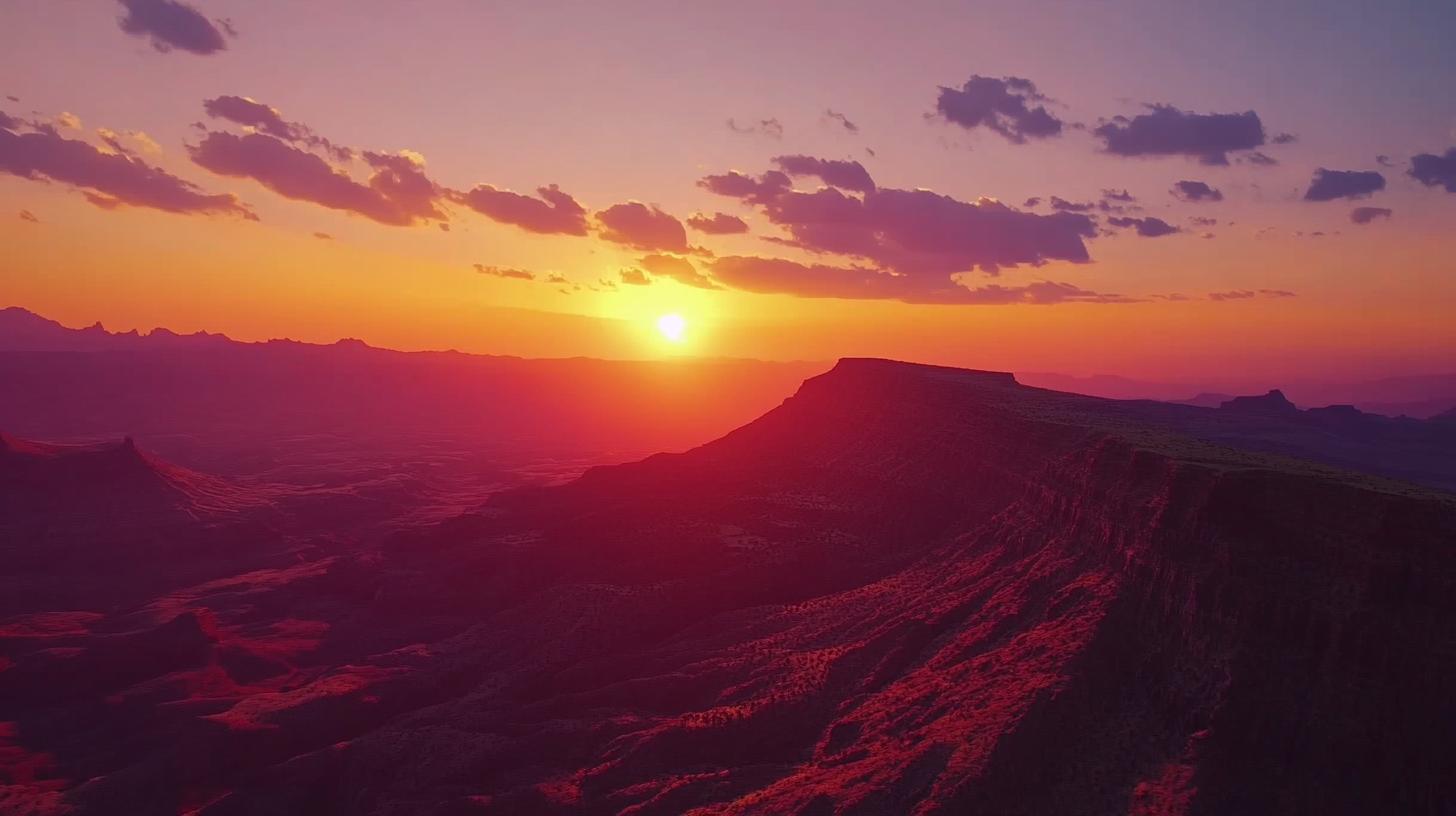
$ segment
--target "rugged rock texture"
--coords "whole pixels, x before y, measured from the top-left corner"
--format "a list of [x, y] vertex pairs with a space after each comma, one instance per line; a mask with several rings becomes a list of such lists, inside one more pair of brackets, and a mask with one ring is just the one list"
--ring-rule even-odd
[[1456, 758], [1445, 748], [1456, 722], [1456, 503], [1449, 493], [1188, 438], [1154, 415], [1139, 423], [1126, 405], [1020, 387], [1006, 375], [848, 360], [757, 421], [697, 450], [594, 471], [568, 485], [502, 494], [481, 513], [392, 539], [377, 553], [328, 559], [172, 594], [135, 613], [125, 637], [159, 650], [154, 673], [106, 690], [66, 687], [48, 697], [23, 682], [40, 660], [103, 660], [109, 649], [84, 643], [99, 621], [34, 619], [9, 642], [80, 644], [72, 655], [17, 654], [15, 693], [0, 708], [28, 752], [5, 781], [41, 806], [84, 813], [319, 814], [1009, 814], [1440, 813], [1449, 810]]

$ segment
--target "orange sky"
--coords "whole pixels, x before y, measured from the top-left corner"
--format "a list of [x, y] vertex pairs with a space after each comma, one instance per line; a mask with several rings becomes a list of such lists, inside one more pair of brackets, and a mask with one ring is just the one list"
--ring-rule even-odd
[[[232, 194], [259, 219], [128, 205], [101, 208], [83, 194], [100, 188], [55, 175], [0, 174], [0, 305], [20, 305], [71, 325], [220, 331], [241, 339], [358, 337], [380, 346], [542, 356], [646, 357], [672, 354], [797, 359], [876, 355], [976, 367], [1189, 380], [1207, 371], [1257, 377], [1357, 378], [1456, 369], [1456, 239], [1450, 230], [1456, 197], [1406, 172], [1412, 153], [1441, 153], [1456, 140], [1452, 97], [1424, 98], [1421, 89], [1449, 87], [1451, 61], [1413, 18], [1305, 32], [1278, 51], [1255, 51], [1234, 12], [1160, 12], [1143, 3], [1068, 21], [1035, 4], [989, 5], [977, 16], [929, 2], [890, 22], [855, 4], [811, 13], [747, 4], [731, 19], [654, 3], [637, 5], [632, 27], [589, 6], [492, 13], [446, 2], [427, 19], [405, 19], [384, 4], [342, 17], [280, 3], [218, 2], [202, 8], [237, 28], [218, 52], [162, 51], [117, 29], [116, 14], [38, 5], [13, 12], [0, 37], [0, 109], [18, 121], [14, 134], [44, 132], [106, 151], [106, 128], [135, 159], [213, 194]], [[738, 255], [879, 271], [895, 285], [923, 273], [892, 260], [783, 244], [790, 227], [768, 208], [710, 192], [699, 179], [736, 169], [756, 177], [782, 156], [813, 156], [860, 164], [884, 190], [930, 189], [964, 203], [987, 197], [1048, 216], [1048, 197], [1092, 203], [1109, 187], [1135, 196], [1134, 218], [1156, 217], [1180, 232], [1146, 238], [1095, 213], [1097, 234], [1085, 238], [1090, 264], [1057, 259], [965, 270], [954, 279], [971, 288], [1054, 281], [1136, 302], [978, 305], [803, 297], [743, 291], [713, 274], [715, 259]], [[203, 112], [203, 100], [246, 95], [338, 146], [421, 155], [437, 189], [466, 191], [479, 183], [524, 194], [555, 183], [585, 208], [586, 235], [532, 233], [438, 193], [443, 218], [398, 227], [212, 171], [190, 157], [207, 132], [257, 133]], [[1258, 112], [1278, 165], [1257, 167], [1235, 152], [1227, 166], [1209, 166], [1188, 155], [1117, 156], [1091, 132], [1114, 115], [1137, 117], [1145, 100], [1192, 112]], [[630, 200], [649, 203], [681, 223], [695, 213], [732, 213], [749, 223], [746, 235], [709, 235], [689, 229], [686, 259], [721, 288], [702, 289], [659, 275], [640, 287], [621, 281], [650, 251], [609, 239], [601, 211]], [[1030, 78], [1064, 131], [1052, 138], [1017, 138], [936, 116], [938, 87], [957, 88], [971, 76]], [[1319, 167], [1382, 173], [1383, 190], [1324, 201], [1304, 200]], [[1219, 202], [1181, 202], [1168, 191], [1182, 179], [1201, 179], [1222, 192]], [[1349, 66], [1351, 48], [1374, 56], [1394, 42], [1403, 60], [1374, 70]], [[686, 343], [665, 343], [654, 324], [669, 311], [687, 319]], [[294, 141], [362, 184], [371, 171]], [[477, 274], [474, 264], [530, 271], [535, 281]], [[1350, 221], [1358, 205], [1393, 210], [1365, 225]], [[905, 56], [891, 65], [865, 64], [870, 47]], [[825, 180], [795, 175], [792, 189], [812, 194]], [[1004, 36], [1016, 23], [1036, 27], [1036, 39]], [[1209, 300], [1222, 292], [1256, 292], [1253, 297]], [[854, 122], [854, 132], [826, 113], [832, 108]], [[751, 124], [773, 118], [783, 133]]]

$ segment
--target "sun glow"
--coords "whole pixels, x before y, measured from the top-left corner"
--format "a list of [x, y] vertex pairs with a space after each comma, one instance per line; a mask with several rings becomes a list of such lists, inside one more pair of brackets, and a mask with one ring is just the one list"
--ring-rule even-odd
[[657, 329], [664, 339], [671, 343], [677, 344], [684, 342], [687, 325], [685, 320], [680, 314], [670, 313], [660, 317], [657, 322]]

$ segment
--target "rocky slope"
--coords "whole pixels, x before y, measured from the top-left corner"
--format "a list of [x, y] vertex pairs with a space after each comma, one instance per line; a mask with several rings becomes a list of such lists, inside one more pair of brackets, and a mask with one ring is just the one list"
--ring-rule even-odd
[[10, 718], [27, 761], [13, 761], [7, 790], [54, 812], [628, 814], [1131, 814], [1444, 812], [1456, 761], [1444, 748], [1456, 720], [1456, 503], [1449, 493], [1191, 437], [1126, 405], [1020, 387], [1009, 376], [873, 361], [845, 361], [759, 420], [693, 451], [593, 471], [569, 485], [502, 494], [481, 513], [392, 539], [380, 550], [169, 595], [134, 613], [121, 637], [165, 645], [151, 679], [42, 692], [25, 683], [40, 658], [21, 654], [0, 719]]

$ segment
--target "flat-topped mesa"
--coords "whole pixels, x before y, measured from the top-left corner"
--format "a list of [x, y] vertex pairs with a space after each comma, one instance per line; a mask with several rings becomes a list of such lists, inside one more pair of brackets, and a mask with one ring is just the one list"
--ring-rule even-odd
[[1253, 413], [1277, 413], [1281, 414], [1296, 413], [1300, 410], [1278, 389], [1274, 389], [1261, 396], [1238, 396], [1221, 404], [1220, 410], [1232, 410]]

